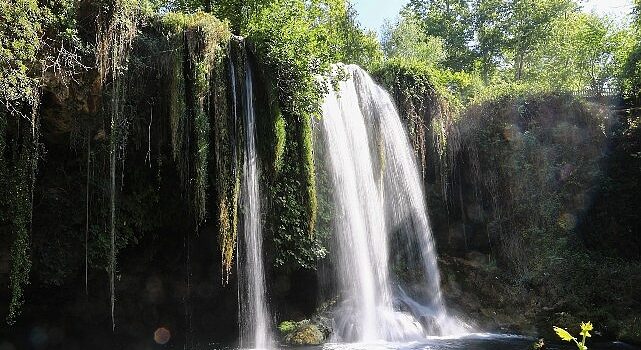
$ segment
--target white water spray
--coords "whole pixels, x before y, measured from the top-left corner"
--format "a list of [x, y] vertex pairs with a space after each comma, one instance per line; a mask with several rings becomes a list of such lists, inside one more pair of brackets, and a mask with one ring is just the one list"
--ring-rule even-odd
[[[340, 82], [338, 95], [331, 87], [324, 101], [322, 122], [328, 160], [334, 185], [334, 198], [337, 212], [335, 223], [338, 252], [337, 267], [343, 302], [336, 312], [335, 321], [337, 340], [362, 342], [385, 341], [403, 341], [423, 338], [427, 335], [461, 333], [465, 331], [458, 321], [448, 316], [442, 297], [434, 244], [425, 205], [421, 180], [406, 133], [389, 95], [381, 88], [359, 66], [345, 66], [349, 74], [347, 81]], [[423, 297], [418, 303], [399, 287], [393, 290], [388, 261], [390, 255], [389, 246], [391, 232], [405, 236], [404, 242], [416, 242], [423, 278]], [[410, 246], [405, 255], [412, 256]]]

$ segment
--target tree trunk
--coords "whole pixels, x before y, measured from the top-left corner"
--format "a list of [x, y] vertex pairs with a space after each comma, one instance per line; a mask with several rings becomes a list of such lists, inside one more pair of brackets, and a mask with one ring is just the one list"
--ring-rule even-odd
[[516, 63], [515, 80], [519, 81], [522, 77], [523, 66], [524, 62], [524, 52], [520, 51], [517, 55], [516, 59]]

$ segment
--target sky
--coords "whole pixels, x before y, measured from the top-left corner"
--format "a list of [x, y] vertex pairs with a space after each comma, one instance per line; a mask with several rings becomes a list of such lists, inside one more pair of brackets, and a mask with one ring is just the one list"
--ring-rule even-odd
[[[375, 32], [380, 33], [385, 20], [394, 21], [400, 10], [409, 0], [352, 0], [358, 13], [358, 18], [362, 26]], [[582, 3], [586, 11], [590, 12], [594, 11], [599, 14], [607, 14], [616, 17], [623, 18], [632, 10], [632, 0], [583, 0]]]

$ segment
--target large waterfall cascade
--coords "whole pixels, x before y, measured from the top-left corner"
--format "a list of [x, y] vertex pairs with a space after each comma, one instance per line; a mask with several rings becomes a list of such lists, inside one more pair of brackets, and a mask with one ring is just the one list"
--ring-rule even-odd
[[[262, 236], [258, 164], [256, 145], [256, 130], [253, 89], [253, 79], [251, 66], [245, 57], [245, 80], [243, 86], [243, 105], [245, 136], [245, 146], [243, 172], [243, 188], [242, 203], [244, 215], [244, 221], [242, 245], [243, 256], [239, 256], [239, 291], [241, 347], [252, 347], [258, 349], [270, 349], [273, 343], [270, 328], [270, 318], [267, 305]], [[232, 64], [232, 85], [235, 86], [235, 78]]]
[[[369, 75], [357, 65], [335, 67], [347, 70], [349, 78], [339, 83], [338, 93], [328, 84], [328, 92], [323, 104], [322, 126], [327, 159], [334, 186], [334, 199], [337, 213], [335, 219], [335, 238], [338, 246], [336, 265], [342, 300], [335, 314], [335, 340], [360, 342], [417, 340], [429, 335], [452, 335], [466, 332], [466, 326], [448, 314], [442, 298], [435, 249], [425, 203], [421, 179], [409, 140], [389, 94], [375, 83]], [[405, 242], [394, 249], [402, 249], [397, 254], [409, 259], [416, 256], [415, 262], [423, 277], [419, 293], [407, 291], [390, 271], [391, 244], [392, 239]]]

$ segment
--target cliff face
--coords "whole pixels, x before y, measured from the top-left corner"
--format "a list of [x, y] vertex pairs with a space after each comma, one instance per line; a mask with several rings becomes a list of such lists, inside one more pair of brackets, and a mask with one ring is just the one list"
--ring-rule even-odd
[[[288, 228], [299, 230], [313, 248], [321, 241], [309, 233], [310, 213], [305, 202], [314, 188], [297, 178], [305, 176], [303, 151], [296, 146], [304, 136], [298, 115], [286, 114], [287, 130], [273, 126], [283, 124], [279, 104], [292, 96], [274, 93], [275, 82], [268, 79], [270, 69], [241, 38], [232, 38], [227, 24], [208, 14], [148, 16], [126, 2], [119, 2], [108, 10], [85, 3], [79, 5], [77, 19], [98, 17], [94, 31], [96, 55], [86, 53], [86, 60], [96, 59], [97, 64], [85, 67], [66, 80], [59, 74], [47, 74], [40, 82], [44, 86], [32, 111], [27, 103], [23, 107], [33, 118], [2, 106], [0, 129], [2, 196], [14, 198], [0, 206], [2, 296], [12, 307], [0, 309], [0, 316], [17, 323], [11, 327], [1, 327], [0, 336], [20, 348], [33, 346], [33, 331], [44, 336], [43, 345], [70, 348], [132, 348], [154, 344], [153, 331], [162, 326], [172, 331], [174, 344], [233, 342], [237, 337], [237, 297], [235, 264], [243, 135], [241, 94], [246, 60], [253, 66], [257, 77], [255, 102], [261, 125], [260, 157], [266, 167], [262, 181], [271, 184], [293, 183], [293, 175], [299, 185], [286, 188], [296, 193], [294, 200], [276, 201], [278, 193], [267, 193], [268, 207], [281, 213], [294, 210], [298, 215]], [[316, 296], [304, 290], [305, 297], [287, 309], [290, 314], [310, 313]], [[288, 164], [277, 176], [270, 166], [279, 151], [302, 161]], [[294, 261], [285, 261], [278, 266], [303, 279], [310, 279]], [[275, 300], [286, 296], [297, 287], [287, 284], [275, 293]], [[292, 140], [275, 151], [271, 142], [278, 137]], [[267, 227], [275, 227], [277, 217], [267, 217]], [[302, 239], [303, 248], [289, 252], [294, 255], [307, 252]], [[273, 262], [280, 252], [272, 250], [268, 261]], [[266, 240], [271, 242], [277, 234], [270, 230]], [[289, 280], [291, 273], [283, 272], [281, 280]], [[92, 33], [80, 33], [89, 42]], [[318, 258], [310, 252], [308, 264]]]

